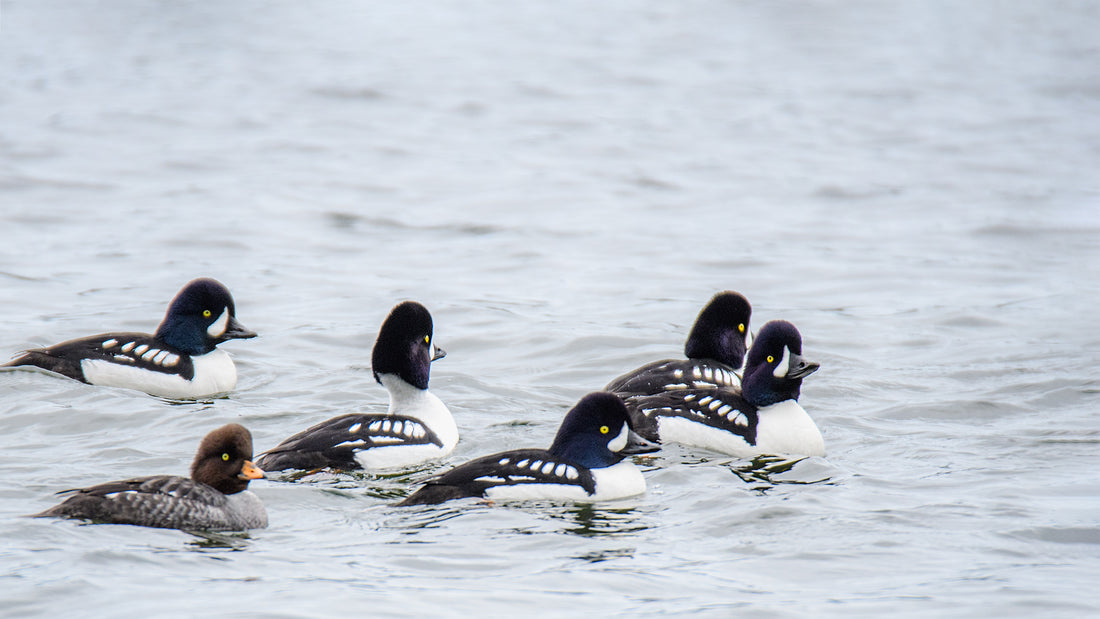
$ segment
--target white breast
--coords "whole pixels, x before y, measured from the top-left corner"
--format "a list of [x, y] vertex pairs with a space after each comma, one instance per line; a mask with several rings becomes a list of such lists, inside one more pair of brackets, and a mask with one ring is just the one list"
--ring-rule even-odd
[[186, 399], [210, 396], [231, 391], [237, 386], [237, 375], [235, 366], [226, 351], [216, 349], [205, 355], [192, 357], [194, 368], [194, 378], [189, 381], [176, 374], [170, 374], [117, 364], [101, 360], [83, 360], [81, 365], [86, 379], [90, 384], [136, 389], [159, 397]]
[[762, 453], [814, 456], [825, 456], [825, 451], [823, 437], [813, 420], [796, 400], [786, 400], [758, 410], [757, 447]]
[[380, 380], [391, 396], [388, 414], [414, 417], [435, 433], [443, 443], [442, 447], [433, 444], [421, 445], [399, 445], [366, 449], [356, 453], [356, 459], [364, 468], [373, 469], [405, 466], [448, 455], [454, 450], [459, 438], [458, 430], [452, 415], [444, 403], [429, 391], [416, 388], [394, 375], [382, 374]]

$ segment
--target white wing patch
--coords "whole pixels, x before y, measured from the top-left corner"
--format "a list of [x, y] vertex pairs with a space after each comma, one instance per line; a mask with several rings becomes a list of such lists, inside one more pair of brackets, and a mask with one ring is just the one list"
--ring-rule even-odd
[[[180, 362], [180, 356], [170, 352], [144, 344], [135, 348], [135, 342], [129, 342], [120, 348], [118, 352], [113, 355], [114, 360], [124, 363], [133, 363], [139, 359], [144, 362], [153, 364], [163, 367], [174, 367]], [[105, 350], [112, 348], [118, 344], [116, 339], [105, 340], [102, 345]]]
[[340, 447], [344, 446], [353, 447], [362, 447], [367, 443], [363, 440], [359, 439], [357, 440], [350, 440], [339, 443], [333, 446], [336, 447]]

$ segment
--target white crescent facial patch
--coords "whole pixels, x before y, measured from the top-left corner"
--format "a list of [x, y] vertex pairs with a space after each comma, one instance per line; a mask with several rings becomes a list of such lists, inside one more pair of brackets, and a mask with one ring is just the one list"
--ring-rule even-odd
[[629, 428], [627, 424], [623, 424], [621, 431], [618, 436], [617, 436], [608, 443], [608, 448], [613, 452], [618, 452], [627, 446], [629, 433]]
[[228, 308], [225, 308], [221, 314], [207, 329], [208, 335], [212, 338], [220, 338], [226, 331], [229, 318]]
[[789, 347], [784, 347], [784, 353], [782, 358], [772, 374], [777, 378], [785, 378], [789, 371], [791, 353]]

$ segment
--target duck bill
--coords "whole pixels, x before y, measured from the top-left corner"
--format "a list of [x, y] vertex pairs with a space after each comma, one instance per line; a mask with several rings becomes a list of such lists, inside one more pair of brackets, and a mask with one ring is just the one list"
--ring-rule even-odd
[[235, 319], [237, 318], [231, 316], [228, 323], [226, 330], [223, 335], [223, 339], [247, 339], [256, 337], [257, 333], [249, 329]]
[[641, 436], [632, 430], [629, 430], [628, 435], [627, 445], [617, 453], [625, 455], [633, 455], [656, 452], [660, 449], [660, 445], [650, 441]]
[[801, 356], [796, 354], [792, 354], [789, 364], [790, 368], [786, 376], [789, 379], [800, 379], [813, 373], [820, 367], [820, 364], [806, 360]]
[[239, 479], [246, 480], [260, 479], [265, 478], [265, 473], [252, 462], [246, 460], [243, 465], [241, 471], [238, 475]]
[[441, 348], [433, 345], [433, 353], [431, 359], [433, 361], [440, 359], [446, 356], [446, 351]]

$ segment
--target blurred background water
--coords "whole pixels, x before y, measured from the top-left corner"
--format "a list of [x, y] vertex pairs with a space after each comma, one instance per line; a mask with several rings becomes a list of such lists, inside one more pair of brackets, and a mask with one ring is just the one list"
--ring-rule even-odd
[[[227, 399], [182, 404], [24, 371], [0, 373], [0, 584], [5, 615], [439, 615], [572, 614], [1084, 616], [1100, 613], [1100, 481], [1097, 477], [1100, 257], [1100, 6], [1090, 2], [645, 1], [514, 3], [232, 2], [5, 0], [0, 9], [0, 342], [7, 353], [107, 330], [154, 330], [174, 292], [194, 276], [216, 276], [235, 293], [239, 319], [262, 337], [228, 344], [242, 380]], [[650, 485], [646, 495], [616, 503], [488, 506], [471, 501], [400, 510], [390, 505], [432, 472], [496, 450], [548, 445], [564, 412], [581, 396], [645, 361], [677, 356], [702, 303], [723, 288], [742, 291], [754, 303], [754, 327], [780, 317], [799, 325], [807, 357], [822, 364], [800, 399], [825, 435], [828, 456], [798, 462], [744, 461], [674, 445], [639, 461]], [[434, 313], [437, 342], [450, 353], [433, 367], [432, 388], [453, 410], [463, 438], [448, 460], [405, 471], [253, 483], [269, 512], [271, 528], [242, 535], [211, 535], [22, 518], [54, 503], [57, 490], [148, 473], [185, 473], [201, 436], [223, 422], [244, 422], [260, 451], [316, 422], [344, 412], [385, 410], [386, 394], [370, 377], [370, 348], [388, 309], [403, 299], [418, 299]]]

